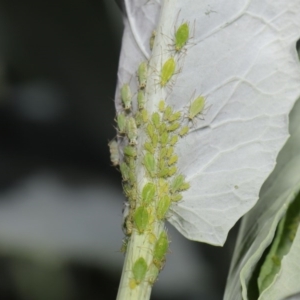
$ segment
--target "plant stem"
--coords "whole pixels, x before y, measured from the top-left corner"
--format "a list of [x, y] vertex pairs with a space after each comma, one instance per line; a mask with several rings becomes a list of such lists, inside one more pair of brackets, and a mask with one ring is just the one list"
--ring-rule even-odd
[[[153, 276], [150, 271], [151, 267], [155, 267], [152, 262], [153, 258], [153, 253], [155, 242], [151, 238], [151, 236], [158, 237], [164, 228], [163, 222], [159, 222], [155, 221], [152, 225], [152, 230], [139, 234], [137, 230], [133, 230], [133, 231], [127, 246], [127, 250], [120, 283], [117, 298], [117, 300], [146, 300], [150, 299], [153, 284], [157, 276]], [[141, 257], [143, 257], [147, 263], [148, 269], [146, 275], [144, 279], [139, 285], [134, 282], [134, 276], [132, 270], [135, 261]]]

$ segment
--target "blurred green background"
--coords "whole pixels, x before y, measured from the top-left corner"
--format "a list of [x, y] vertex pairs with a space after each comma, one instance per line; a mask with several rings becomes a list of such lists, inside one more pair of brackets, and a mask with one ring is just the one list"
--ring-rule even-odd
[[[121, 181], [118, 171], [111, 167], [107, 142], [115, 136], [114, 123], [114, 95], [116, 83], [118, 62], [122, 36], [122, 15], [114, 0], [33, 1], [0, 1], [0, 224], [0, 300], [52, 300], [115, 299], [123, 262], [123, 254], [119, 252], [123, 236], [121, 228], [124, 197], [121, 188]], [[153, 292], [153, 299], [196, 299], [215, 300], [222, 298], [237, 230], [232, 231], [224, 249], [189, 241], [179, 235], [170, 225], [169, 234], [172, 242], [166, 265]]]

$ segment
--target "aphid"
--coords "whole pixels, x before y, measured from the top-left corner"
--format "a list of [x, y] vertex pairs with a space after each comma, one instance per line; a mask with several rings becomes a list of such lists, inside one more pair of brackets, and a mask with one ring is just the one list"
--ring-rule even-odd
[[171, 125], [167, 126], [167, 131], [171, 131], [170, 132], [177, 130], [180, 126], [180, 123], [176, 122], [172, 123]]
[[124, 114], [122, 113], [121, 113], [117, 115], [117, 122], [119, 133], [120, 134], [125, 134], [126, 130], [126, 118]]
[[123, 161], [120, 165], [120, 169], [122, 176], [124, 182], [125, 180], [125, 182], [129, 180], [129, 174], [130, 170], [128, 165], [124, 162]]
[[137, 99], [138, 105], [138, 109], [140, 110], [144, 109], [144, 108], [146, 101], [145, 94], [143, 90], [139, 90], [138, 92]]
[[160, 270], [153, 264], [151, 264], [148, 271], [148, 282], [152, 287], [156, 281], [158, 277], [159, 273]]
[[181, 24], [176, 31], [175, 36], [175, 43], [174, 47], [176, 52], [180, 52], [182, 49], [186, 44], [189, 38], [189, 26], [187, 22], [186, 22], [182, 24]]
[[160, 116], [158, 112], [156, 112], [152, 114], [152, 119], [153, 125], [154, 125], [156, 129], [158, 129], [160, 125]]
[[125, 110], [130, 110], [131, 108], [132, 99], [132, 95], [131, 90], [129, 84], [124, 84], [121, 89], [121, 97], [123, 104]]
[[173, 111], [172, 107], [171, 106], [167, 106], [164, 113], [164, 114], [163, 118], [166, 122], [171, 115], [172, 115]]
[[137, 127], [141, 126], [143, 123], [142, 115], [140, 111], [139, 111], [134, 115], [136, 116], [134, 116]]
[[163, 179], [159, 179], [159, 196], [161, 196], [169, 192], [169, 184], [167, 180]]
[[160, 100], [158, 107], [160, 112], [164, 112], [165, 108], [165, 101], [164, 100]]
[[119, 155], [118, 144], [116, 139], [114, 139], [110, 141], [108, 145], [109, 145], [110, 153], [110, 158], [113, 165], [113, 166], [117, 166], [119, 163], [119, 159], [120, 159]]
[[199, 96], [195, 99], [194, 99], [190, 105], [188, 113], [188, 119], [193, 122], [194, 118], [203, 111], [205, 104], [205, 98], [203, 96]]
[[168, 177], [169, 171], [169, 169], [167, 168], [163, 169], [162, 169], [158, 172], [157, 176], [161, 178], [163, 178]]
[[126, 202], [124, 203], [123, 214], [123, 230], [124, 234], [128, 236], [131, 235], [133, 227], [132, 222], [132, 208], [131, 210], [128, 202]]
[[185, 177], [181, 174], [179, 174], [172, 180], [171, 185], [171, 192], [174, 193], [179, 192], [177, 191], [182, 191], [186, 190], [190, 187], [189, 183], [185, 182]]
[[151, 137], [151, 141], [154, 148], [156, 148], [158, 144], [159, 138], [160, 137], [156, 134], [155, 134]]
[[178, 136], [177, 135], [173, 135], [170, 140], [170, 142], [169, 142], [171, 146], [174, 146], [178, 141]]
[[157, 218], [160, 220], [164, 219], [167, 212], [170, 206], [171, 202], [170, 196], [166, 195], [159, 199], [156, 212]]
[[122, 241], [122, 245], [120, 251], [120, 252], [125, 253], [126, 253], [129, 240], [128, 237], [124, 238]]
[[146, 128], [147, 133], [150, 138], [152, 138], [155, 134], [155, 128], [153, 124], [151, 123], [149, 123]]
[[144, 62], [140, 63], [140, 64], [138, 68], [138, 77], [139, 85], [139, 89], [144, 89], [146, 87], [147, 75], [147, 62]]
[[143, 109], [141, 112], [142, 116], [142, 119], [144, 123], [147, 123], [148, 121], [148, 114], [147, 110]]
[[154, 184], [150, 182], [149, 182], [143, 187], [142, 194], [142, 203], [146, 205], [147, 205], [153, 201], [156, 193], [156, 188]]
[[144, 164], [151, 178], [152, 176], [152, 179], [155, 175], [156, 167], [156, 162], [154, 157], [152, 153], [147, 152], [144, 157]]
[[168, 172], [168, 176], [170, 177], [174, 175], [177, 171], [177, 167], [175, 166], [173, 166], [169, 168]]
[[149, 238], [148, 239], [150, 243], [150, 244], [154, 244], [156, 241], [156, 237], [154, 233], [150, 232], [149, 234]]
[[168, 161], [168, 165], [170, 166], [174, 164], [178, 161], [178, 156], [176, 155], [175, 155], [171, 156], [171, 157]]
[[169, 158], [173, 155], [174, 149], [173, 147], [169, 147], [168, 149], [167, 147], [166, 157]]
[[161, 87], [165, 87], [166, 85], [174, 74], [176, 66], [176, 63], [173, 57], [171, 57], [165, 62], [161, 70], [160, 77], [160, 83]]
[[163, 122], [162, 122], [158, 130], [160, 135], [161, 135], [165, 132], [168, 130], [165, 128], [167, 128], [165, 123]]
[[139, 233], [142, 234], [146, 229], [148, 225], [149, 221], [149, 214], [147, 208], [143, 206], [139, 206], [134, 213], [133, 218], [135, 225]]
[[160, 159], [158, 162], [158, 166], [159, 170], [162, 170], [166, 168], [166, 166], [167, 168], [166, 163], [164, 159]]
[[135, 120], [133, 117], [129, 117], [127, 123], [127, 135], [129, 140], [129, 144], [132, 145], [136, 145], [137, 141], [137, 128]]
[[168, 132], [163, 132], [161, 136], [161, 146], [164, 147], [167, 145], [169, 139], [169, 135]]
[[155, 30], [153, 31], [152, 32], [149, 43], [150, 45], [150, 50], [152, 51], [153, 48], [156, 35], [156, 31]]
[[136, 179], [135, 172], [132, 170], [130, 170], [129, 173], [129, 180], [131, 185], [135, 185], [136, 183]]
[[164, 231], [162, 231], [155, 245], [153, 253], [153, 262], [156, 267], [160, 270], [162, 269], [165, 260], [165, 256], [168, 250], [169, 244], [168, 238], [166, 232]]
[[171, 122], [177, 121], [181, 116], [181, 112], [179, 111], [177, 112], [176, 112], [172, 114], [168, 117], [168, 121]]
[[155, 152], [155, 148], [154, 148], [152, 143], [146, 142], [145, 141], [144, 148], [144, 149], [152, 154], [156, 153]]
[[124, 153], [126, 156], [135, 158], [137, 155], [136, 149], [134, 147], [130, 146], [125, 146], [123, 152], [124, 150]]
[[138, 285], [143, 281], [145, 277], [147, 272], [148, 266], [144, 258], [143, 257], [139, 257], [135, 262], [132, 268], [132, 271], [134, 279], [137, 285]]
[[161, 160], [165, 159], [165, 158], [167, 154], [168, 148], [162, 148], [160, 151], [159, 156], [159, 160]]
[[182, 196], [179, 192], [178, 194], [172, 194], [171, 197], [171, 201], [173, 202], [177, 202], [181, 200], [182, 200], [183, 197]]
[[179, 136], [183, 137], [185, 135], [189, 132], [189, 127], [187, 126], [183, 126], [180, 130], [178, 134], [179, 134]]

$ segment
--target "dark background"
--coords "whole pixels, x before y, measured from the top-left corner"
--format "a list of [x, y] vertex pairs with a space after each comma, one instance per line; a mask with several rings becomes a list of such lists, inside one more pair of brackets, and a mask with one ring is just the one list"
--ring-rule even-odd
[[[0, 300], [23, 300], [54, 299], [58, 300], [115, 299], [124, 256], [119, 251], [123, 235], [121, 231], [123, 198], [119, 173], [111, 167], [107, 142], [114, 137], [114, 95], [122, 32], [122, 15], [114, 0], [10, 1], [1, 1], [0, 6], [0, 253]], [[222, 298], [236, 234], [236, 228], [232, 231], [224, 248], [220, 248], [188, 241], [170, 227], [172, 246], [165, 269], [153, 291], [153, 299], [194, 299], [215, 300]]]

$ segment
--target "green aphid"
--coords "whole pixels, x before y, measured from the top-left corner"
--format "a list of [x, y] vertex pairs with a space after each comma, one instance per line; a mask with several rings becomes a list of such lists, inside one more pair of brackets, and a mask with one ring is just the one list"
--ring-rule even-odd
[[143, 187], [142, 194], [142, 203], [146, 205], [150, 204], [153, 201], [156, 194], [156, 188], [154, 184], [150, 182], [149, 182]]
[[160, 100], [158, 107], [160, 112], [164, 112], [165, 108], [165, 101], [164, 100]]
[[138, 285], [143, 281], [145, 277], [147, 272], [148, 266], [144, 258], [143, 257], [139, 257], [135, 262], [132, 268], [132, 271], [135, 282]]
[[124, 84], [121, 89], [121, 97], [123, 105], [125, 110], [131, 110], [132, 96], [131, 90], [129, 84]]
[[167, 167], [166, 163], [164, 159], [160, 159], [158, 162], [158, 167], [160, 171], [166, 169], [164, 168], [168, 168]]
[[173, 147], [169, 147], [168, 149], [167, 147], [166, 158], [170, 159], [169, 158], [173, 155], [174, 151], [174, 148]]
[[154, 134], [151, 138], [151, 142], [154, 148], [156, 148], [158, 144], [159, 140], [159, 136], [156, 134]]
[[158, 129], [160, 126], [160, 116], [158, 112], [154, 112], [152, 115], [152, 121], [155, 128]]
[[168, 121], [171, 122], [177, 121], [181, 116], [181, 112], [179, 111], [177, 112], [176, 112], [172, 114], [168, 117]]
[[176, 63], [173, 57], [171, 57], [165, 62], [161, 70], [160, 79], [160, 83], [161, 87], [165, 87], [166, 85], [174, 74], [176, 66]]
[[118, 143], [116, 139], [114, 139], [110, 141], [108, 145], [109, 145], [110, 153], [110, 158], [113, 165], [113, 166], [117, 166], [119, 163], [120, 158], [119, 156]]
[[171, 132], [176, 130], [180, 127], [180, 123], [176, 122], [172, 123], [171, 125], [167, 126], [167, 131]]
[[130, 146], [125, 146], [123, 152], [124, 150], [124, 153], [126, 156], [135, 158], [137, 155], [136, 149], [134, 147]]
[[148, 121], [148, 114], [147, 110], [143, 109], [141, 112], [142, 116], [142, 119], [144, 123], [147, 123]]
[[161, 136], [161, 146], [164, 147], [167, 145], [169, 139], [169, 135], [168, 132], [163, 132]]
[[124, 162], [123, 161], [120, 165], [120, 169], [122, 176], [124, 182], [125, 180], [125, 182], [129, 180], [129, 175], [130, 169], [128, 165]]
[[125, 253], [126, 253], [129, 239], [128, 238], [127, 236], [126, 238], [122, 240], [122, 245], [120, 251], [120, 252]]
[[174, 164], [178, 161], [178, 156], [177, 155], [173, 155], [173, 157], [172, 155], [168, 161], [168, 165], [170, 166]]
[[172, 194], [171, 196], [171, 200], [172, 202], [176, 202], [181, 201], [183, 197], [182, 196], [180, 193], [175, 193], [177, 194]]
[[139, 89], [144, 89], [146, 87], [147, 77], [147, 67], [148, 65], [146, 61], [145, 61], [141, 63], [140, 64], [138, 68], [138, 77], [139, 85]]
[[152, 143], [148, 142], [145, 142], [144, 147], [144, 149], [152, 154], [156, 153], [155, 152], [155, 148], [154, 148]]
[[147, 273], [148, 273], [147, 278], [148, 279], [148, 283], [152, 286], [156, 281], [158, 277], [160, 270], [153, 264], [151, 264]]
[[163, 122], [162, 122], [158, 130], [159, 134], [161, 135], [165, 132], [167, 132], [167, 127], [165, 123]]
[[173, 112], [173, 110], [171, 106], [167, 106], [164, 113], [164, 114], [163, 118], [166, 122], [172, 114]]
[[180, 130], [178, 134], [180, 134], [178, 135], [182, 137], [185, 136], [189, 131], [189, 127], [187, 126], [183, 126]]
[[162, 148], [160, 151], [159, 155], [159, 159], [161, 160], [165, 159], [165, 158], [167, 154], [168, 148]]
[[164, 264], [166, 254], [168, 250], [169, 244], [168, 238], [166, 233], [164, 230], [160, 235], [160, 236], [155, 245], [153, 253], [153, 262], [155, 266], [156, 266], [161, 270]]
[[169, 192], [169, 184], [167, 180], [160, 178], [159, 181], [158, 186], [159, 184], [159, 196], [161, 197], [165, 194]]
[[132, 170], [130, 170], [129, 173], [129, 180], [131, 185], [135, 185], [136, 183], [136, 179], [135, 172]]
[[203, 111], [205, 104], [205, 98], [203, 96], [199, 96], [195, 99], [194, 99], [190, 105], [188, 115], [188, 119], [191, 121], [193, 121], [195, 117]]
[[122, 113], [121, 113], [117, 115], [117, 122], [119, 134], [125, 134], [126, 130], [126, 126], [127, 122], [126, 116]]
[[140, 111], [139, 111], [134, 115], [136, 116], [134, 116], [137, 127], [140, 127], [143, 123], [142, 115]]
[[146, 101], [145, 94], [143, 90], [139, 90], [138, 92], [137, 99], [138, 105], [138, 109], [140, 110], [144, 109]]
[[172, 146], [174, 146], [178, 141], [178, 136], [177, 135], [173, 135], [170, 140], [169, 144]]
[[148, 225], [149, 221], [149, 214], [147, 208], [143, 206], [139, 206], [134, 213], [133, 218], [135, 226], [139, 233], [140, 234], [144, 233]]
[[146, 131], [149, 137], [152, 138], [155, 134], [155, 128], [153, 124], [151, 123], [149, 123], [146, 128]]
[[157, 218], [160, 220], [164, 219], [167, 212], [171, 204], [171, 200], [169, 196], [167, 195], [166, 195], [159, 199], [156, 212]]
[[144, 165], [150, 176], [150, 177], [154, 178], [156, 170], [156, 162], [153, 154], [147, 152], [144, 157]]
[[185, 177], [181, 174], [179, 174], [172, 180], [171, 185], [171, 192], [174, 193], [181, 191], [187, 190], [190, 186], [189, 183], [185, 182]]
[[127, 123], [127, 135], [129, 140], [129, 144], [132, 145], [136, 145], [137, 143], [137, 127], [135, 119], [133, 117], [129, 117]]
[[177, 167], [175, 166], [173, 166], [169, 168], [168, 172], [168, 176], [170, 177], [174, 175], [177, 171]]
[[161, 178], [164, 178], [170, 176], [168, 175], [169, 173], [169, 169], [167, 168], [163, 169], [162, 169], [158, 172], [157, 176]]
[[153, 31], [152, 32], [149, 43], [150, 45], [150, 50], [152, 51], [153, 48], [156, 35], [156, 31], [155, 30]]
[[184, 182], [180, 187], [180, 191], [184, 191], [189, 189], [190, 188], [190, 184], [188, 182]]
[[175, 50], [176, 52], [180, 52], [182, 49], [186, 44], [189, 38], [189, 27], [188, 23], [182, 23], [178, 28], [175, 34], [175, 46], [174, 44]]

